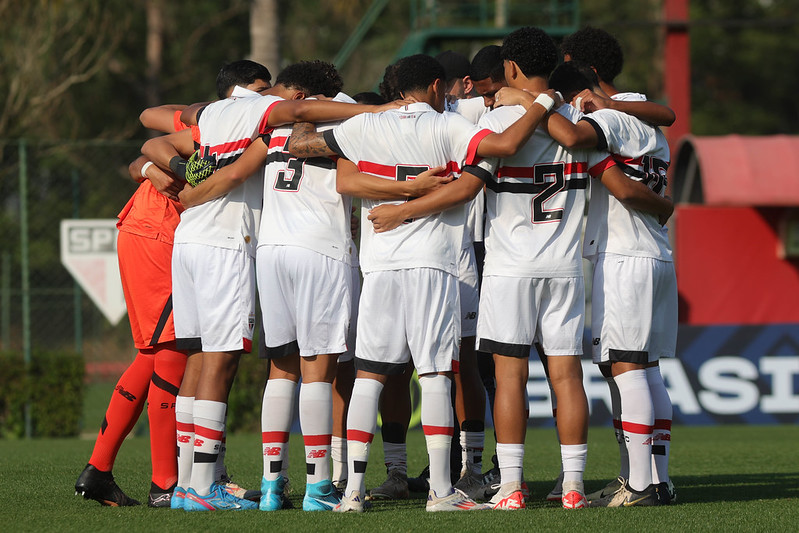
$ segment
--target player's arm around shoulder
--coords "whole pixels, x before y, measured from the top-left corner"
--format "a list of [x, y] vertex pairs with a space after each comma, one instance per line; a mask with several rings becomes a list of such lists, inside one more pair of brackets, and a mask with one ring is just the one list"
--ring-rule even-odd
[[556, 104], [560, 105], [559, 97], [554, 90], [550, 89], [537, 95], [523, 115], [501, 133], [493, 133], [484, 137], [479, 143], [476, 154], [481, 157], [509, 157], [515, 154], [530, 138], [543, 119], [549, 114], [552, 109], [556, 108]]
[[194, 152], [194, 142], [191, 129], [187, 129], [178, 132], [153, 138], [145, 142], [141, 150], [142, 154], [157, 165], [163, 170], [167, 171], [171, 170], [170, 163], [175, 157], [186, 159]]
[[440, 176], [446, 169], [443, 167], [435, 167], [420, 174], [413, 179], [399, 181], [379, 177], [361, 172], [355, 163], [343, 157], [337, 161], [336, 189], [339, 194], [375, 200], [399, 200], [419, 197], [430, 193], [452, 181], [452, 176]]
[[658, 217], [663, 225], [673, 213], [674, 205], [670, 198], [660, 196], [645, 185], [626, 176], [618, 166], [614, 165], [605, 169], [598, 177], [602, 183], [615, 198], [628, 208], [650, 213]]

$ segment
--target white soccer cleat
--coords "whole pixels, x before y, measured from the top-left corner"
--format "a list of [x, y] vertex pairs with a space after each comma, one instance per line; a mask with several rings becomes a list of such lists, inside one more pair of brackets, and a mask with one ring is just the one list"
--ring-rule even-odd
[[561, 500], [563, 508], [568, 509], [578, 509], [588, 507], [588, 501], [584, 493], [584, 487], [582, 482], [571, 481], [569, 482], [563, 482], [562, 490], [563, 494]]
[[360, 513], [364, 512], [364, 502], [359, 491], [353, 491], [350, 496], [343, 496], [340, 501], [332, 510], [339, 513]]
[[512, 482], [501, 485], [499, 490], [487, 504], [485, 508], [496, 510], [508, 510], [508, 511], [526, 509], [525, 499], [522, 490], [522, 484], [519, 482]]
[[483, 506], [478, 504], [461, 491], [453, 488], [453, 492], [447, 496], [439, 498], [436, 494], [434, 490], [430, 489], [426, 506], [426, 512], [470, 511], [483, 509]]

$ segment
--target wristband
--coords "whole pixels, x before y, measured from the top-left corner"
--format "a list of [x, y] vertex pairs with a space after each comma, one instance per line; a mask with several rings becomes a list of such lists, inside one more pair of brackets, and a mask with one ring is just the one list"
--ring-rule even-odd
[[548, 113], [553, 107], [555, 102], [554, 99], [545, 93], [540, 93], [534, 101], [534, 105], [536, 103], [544, 107]]
[[154, 165], [155, 164], [151, 161], [147, 161], [142, 167], [140, 172], [143, 179], [147, 179], [147, 177], [146, 172], [149, 167]]

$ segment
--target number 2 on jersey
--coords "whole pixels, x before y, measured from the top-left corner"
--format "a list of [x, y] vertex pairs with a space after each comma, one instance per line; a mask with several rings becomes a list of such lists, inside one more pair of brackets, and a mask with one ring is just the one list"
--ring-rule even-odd
[[539, 192], [532, 200], [532, 223], [538, 223], [559, 222], [563, 217], [563, 209], [546, 209], [544, 204], [559, 192], [565, 189], [564, 163], [539, 164], [534, 167], [533, 183], [538, 186], [549, 185]]

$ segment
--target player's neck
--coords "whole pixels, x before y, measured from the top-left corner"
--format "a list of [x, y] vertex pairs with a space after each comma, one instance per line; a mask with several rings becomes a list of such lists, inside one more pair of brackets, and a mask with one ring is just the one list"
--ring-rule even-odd
[[522, 76], [520, 76], [508, 84], [511, 86], [511, 87], [535, 93], [545, 92], [549, 88], [547, 78], [540, 76], [535, 76], [527, 78]]
[[599, 86], [608, 96], [612, 96], [618, 93], [619, 92], [615, 87], [614, 85], [600, 80]]

